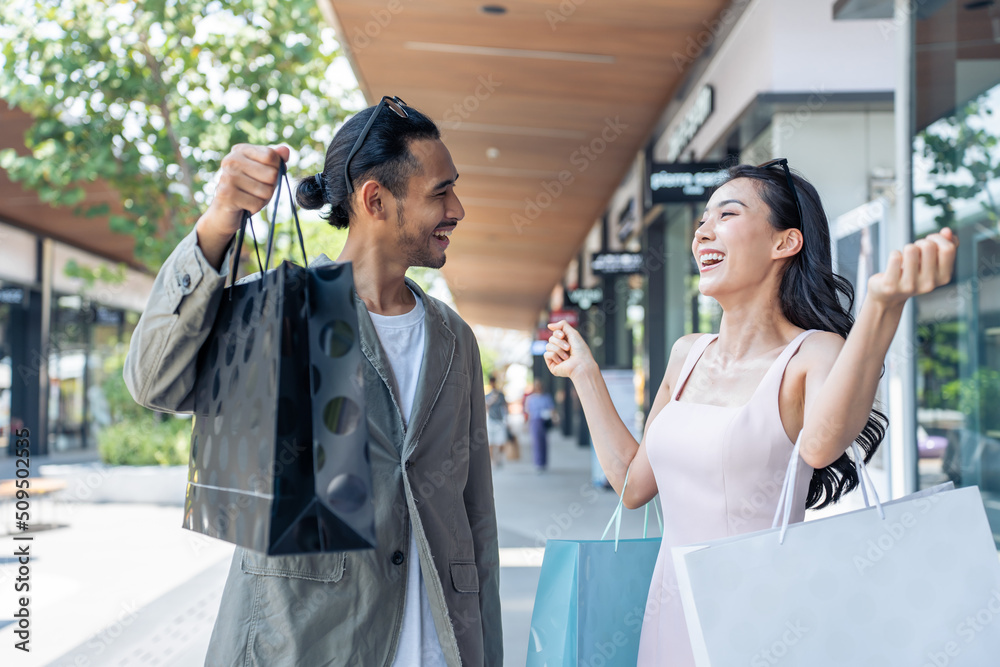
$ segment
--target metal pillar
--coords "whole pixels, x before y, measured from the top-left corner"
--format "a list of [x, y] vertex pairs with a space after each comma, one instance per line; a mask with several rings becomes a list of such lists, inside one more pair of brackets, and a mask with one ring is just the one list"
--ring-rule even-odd
[[[895, 337], [886, 360], [887, 372], [889, 431], [889, 483], [894, 498], [915, 491], [918, 485], [916, 438], [916, 381], [915, 369], [917, 349], [916, 337], [915, 307], [911, 299], [906, 305]], [[913, 240], [912, 141], [915, 124], [915, 66], [914, 61], [915, 21], [912, 0], [894, 0], [894, 21], [896, 25], [898, 71], [894, 101], [897, 181], [896, 190], [895, 220], [886, 226], [884, 242], [881, 246], [882, 266], [886, 265], [888, 254], [892, 249], [899, 249]]]

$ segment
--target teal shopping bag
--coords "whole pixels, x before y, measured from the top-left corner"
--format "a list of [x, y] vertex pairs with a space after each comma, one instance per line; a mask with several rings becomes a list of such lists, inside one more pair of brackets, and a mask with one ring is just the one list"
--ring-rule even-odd
[[[661, 543], [660, 538], [617, 540], [613, 540], [547, 540], [532, 616], [526, 667], [556, 667], [636, 665], [640, 632], [653, 571]], [[620, 527], [622, 505], [620, 501], [610, 523]]]
[[527, 661], [528, 667], [636, 665], [639, 637], [653, 570], [661, 542], [660, 538], [619, 540], [617, 554], [613, 540], [551, 540], [547, 542], [532, 616]]

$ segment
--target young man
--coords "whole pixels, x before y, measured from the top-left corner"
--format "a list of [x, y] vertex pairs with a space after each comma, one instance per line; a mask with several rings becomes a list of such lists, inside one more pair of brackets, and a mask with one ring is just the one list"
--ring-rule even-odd
[[[207, 664], [306, 667], [312, 665], [445, 666], [502, 664], [498, 547], [479, 349], [470, 328], [454, 312], [403, 276], [410, 266], [442, 267], [449, 237], [465, 213], [453, 189], [459, 175], [434, 123], [396, 98], [358, 113], [339, 130], [328, 150], [324, 171], [299, 183], [296, 199], [306, 208], [329, 206], [329, 222], [349, 230], [347, 243], [337, 261], [352, 261], [364, 368], [377, 540], [376, 549], [322, 555], [269, 557], [237, 547], [209, 648]], [[256, 213], [268, 203], [277, 182], [280, 160], [289, 158], [288, 148], [239, 145], [223, 161], [216, 196], [192, 233], [182, 241], [161, 268], [145, 311], [132, 337], [124, 375], [134, 400], [150, 408], [172, 412], [192, 412], [196, 354], [209, 333], [227, 276], [233, 239], [244, 209]], [[321, 254], [312, 266], [331, 262]]]

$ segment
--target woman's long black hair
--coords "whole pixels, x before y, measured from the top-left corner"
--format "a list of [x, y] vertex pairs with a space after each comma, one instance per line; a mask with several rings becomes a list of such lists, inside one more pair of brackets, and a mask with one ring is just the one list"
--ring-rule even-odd
[[[381, 108], [361, 147], [351, 160], [350, 174], [355, 190], [368, 179], [377, 181], [392, 193], [398, 202], [405, 196], [409, 178], [419, 170], [421, 164], [411, 150], [411, 142], [420, 139], [440, 139], [440, 133], [434, 122], [413, 107], [404, 106], [408, 118], [401, 118], [389, 108]], [[326, 152], [324, 168], [319, 176], [322, 184], [314, 177], [304, 178], [296, 188], [296, 200], [303, 209], [319, 209], [329, 205], [330, 211], [323, 217], [335, 228], [348, 228], [352, 205], [344, 175], [344, 164], [360, 133], [377, 106], [371, 106], [355, 114], [337, 131]]]
[[[829, 223], [816, 188], [793, 172], [792, 176], [801, 208], [803, 244], [801, 251], [792, 257], [781, 279], [779, 297], [783, 314], [792, 324], [803, 329], [817, 329], [836, 333], [845, 339], [854, 323], [852, 314], [854, 292], [850, 282], [833, 272]], [[770, 210], [769, 222], [776, 231], [799, 228], [799, 213], [783, 169], [778, 165], [763, 169], [745, 164], [729, 168], [726, 182], [738, 178], [746, 178], [754, 181], [761, 199]], [[845, 494], [855, 489], [860, 484], [854, 464], [846, 452], [828, 467], [814, 470], [805, 507], [819, 509], [836, 502]], [[886, 432], [888, 418], [883, 412], [873, 409], [862, 432], [856, 439], [866, 463], [873, 457]]]

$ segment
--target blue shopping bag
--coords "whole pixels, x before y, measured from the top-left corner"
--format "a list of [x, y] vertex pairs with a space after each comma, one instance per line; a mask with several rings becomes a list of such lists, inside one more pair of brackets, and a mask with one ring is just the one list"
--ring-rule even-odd
[[[526, 667], [636, 665], [640, 632], [653, 571], [661, 543], [660, 538], [617, 540], [612, 540], [547, 540], [532, 616]], [[611, 521], [620, 526], [622, 506], [620, 501]]]

